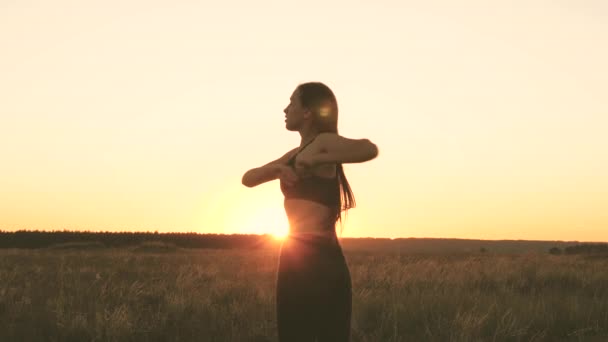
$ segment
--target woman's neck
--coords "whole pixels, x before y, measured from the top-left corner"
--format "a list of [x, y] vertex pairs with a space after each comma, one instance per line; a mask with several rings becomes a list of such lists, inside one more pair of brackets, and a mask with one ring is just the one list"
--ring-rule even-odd
[[302, 146], [306, 144], [316, 137], [319, 133], [320, 132], [316, 129], [309, 127], [305, 127], [299, 132], [301, 137], [301, 142], [300, 146]]

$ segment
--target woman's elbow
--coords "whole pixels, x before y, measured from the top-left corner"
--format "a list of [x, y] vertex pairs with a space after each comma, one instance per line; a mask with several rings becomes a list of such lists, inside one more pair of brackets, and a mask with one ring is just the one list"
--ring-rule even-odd
[[378, 156], [379, 152], [377, 145], [368, 140], [367, 139], [368, 147], [368, 152], [369, 160], [374, 159]]
[[241, 179], [242, 185], [243, 185], [250, 188], [254, 186], [254, 185], [248, 174], [250, 172], [246, 172], [242, 177], [242, 181]]

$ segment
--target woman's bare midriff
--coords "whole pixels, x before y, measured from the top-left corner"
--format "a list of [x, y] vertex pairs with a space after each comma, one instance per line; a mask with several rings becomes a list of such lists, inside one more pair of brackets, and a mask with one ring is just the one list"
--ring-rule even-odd
[[284, 199], [284, 206], [289, 221], [290, 229], [290, 234], [305, 233], [310, 233], [324, 235], [328, 234], [328, 230], [333, 233], [335, 219], [332, 214], [332, 210], [328, 207], [322, 204], [313, 201], [301, 199], [293, 199]]

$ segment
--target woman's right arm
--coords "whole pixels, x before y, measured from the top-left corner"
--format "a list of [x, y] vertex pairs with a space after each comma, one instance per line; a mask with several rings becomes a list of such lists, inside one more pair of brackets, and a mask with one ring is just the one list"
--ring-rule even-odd
[[[242, 184], [248, 187], [254, 187], [263, 183], [283, 177], [289, 178], [290, 170], [287, 170], [288, 166], [286, 164], [292, 154], [297, 148], [295, 148], [288, 152], [281, 157], [260, 167], [248, 170], [242, 177]], [[294, 172], [292, 177], [296, 177]], [[285, 180], [290, 181], [290, 178]]]

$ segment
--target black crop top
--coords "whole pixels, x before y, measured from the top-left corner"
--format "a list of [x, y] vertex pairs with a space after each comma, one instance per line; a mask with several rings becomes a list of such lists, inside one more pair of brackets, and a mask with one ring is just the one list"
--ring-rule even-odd
[[[311, 176], [299, 178], [293, 185], [289, 186], [282, 181], [280, 183], [280, 188], [286, 199], [296, 198], [310, 200], [327, 206], [331, 208], [337, 208], [340, 204], [340, 189], [337, 176], [332, 178], [320, 177], [312, 174]], [[288, 160], [287, 165], [295, 169], [295, 158], [300, 152], [314, 140], [314, 138], [304, 146]]]

